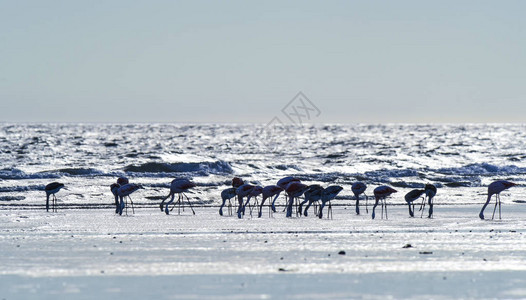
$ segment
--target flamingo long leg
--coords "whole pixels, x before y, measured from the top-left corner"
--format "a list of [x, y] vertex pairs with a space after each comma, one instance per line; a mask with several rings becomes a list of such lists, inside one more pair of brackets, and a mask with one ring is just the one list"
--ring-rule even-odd
[[499, 196], [500, 195], [496, 194], [495, 199], [495, 204], [493, 213], [492, 218], [493, 221], [495, 213], [499, 200]]
[[384, 213], [384, 200], [380, 200], [382, 201], [381, 206], [381, 219], [383, 219]]
[[188, 203], [190, 207], [193, 214], [194, 216], [195, 214], [195, 212], [190, 201], [188, 197], [185, 193], [182, 193], [183, 196], [186, 197]]
[[386, 221], [388, 219], [387, 206], [386, 200], [384, 197], [385, 212]]
[[501, 220], [501, 203], [500, 194], [498, 195], [499, 205], [499, 220]]
[[423, 216], [423, 214], [425, 210], [425, 199], [426, 198], [422, 197], [423, 201], [422, 203], [424, 204], [421, 206], [421, 219]]
[[178, 195], [178, 201], [174, 202], [172, 208], [171, 207], [170, 211], [174, 211], [173, 210], [178, 203], [180, 208], [180, 195]]
[[127, 197], [130, 199], [130, 200], [132, 208], [132, 212], [134, 215], [134, 204], [130, 196]]
[[278, 193], [274, 198], [272, 202], [272, 204], [270, 208], [271, 211], [269, 211], [269, 217], [273, 216], [273, 212], [277, 211], [276, 210], [274, 204], [277, 199], [280, 195], [280, 193]]
[[429, 209], [429, 213], [428, 218], [432, 218], [433, 210], [433, 203], [432, 201], [433, 197], [429, 197], [428, 199]]

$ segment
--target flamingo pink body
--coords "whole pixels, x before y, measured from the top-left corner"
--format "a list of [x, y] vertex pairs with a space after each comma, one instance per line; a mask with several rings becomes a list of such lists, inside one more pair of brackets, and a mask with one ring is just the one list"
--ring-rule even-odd
[[[322, 197], [323, 189], [324, 191], [323, 187], [317, 184], [314, 184], [309, 186], [308, 190], [304, 192], [304, 201], [302, 201], [299, 205], [299, 209], [300, 216], [303, 212], [303, 215], [307, 217], [308, 215], [308, 210], [313, 203], [317, 203]], [[307, 204], [304, 210], [303, 211], [303, 206], [306, 202]], [[316, 210], [315, 208], [315, 212], [316, 214]]]
[[46, 211], [49, 211], [49, 199], [51, 194], [53, 196], [52, 203], [53, 207], [52, 208], [53, 211], [57, 211], [56, 206], [56, 198], [55, 194], [61, 189], [64, 188], [64, 184], [57, 182], [53, 182], [49, 184], [48, 183], [45, 187], [46, 197]]
[[[143, 188], [142, 187], [136, 184], [125, 184], [117, 189], [117, 193], [120, 199], [120, 204], [119, 213], [121, 216], [123, 211], [126, 206], [123, 199], [131, 194], [139, 189]], [[133, 201], [132, 203], [132, 208], [133, 206]], [[127, 214], [127, 210], [126, 208], [126, 212]], [[131, 197], [130, 200], [131, 202]]]
[[224, 207], [227, 200], [229, 201], [229, 205], [228, 207], [229, 211], [229, 215], [231, 215], [232, 214], [231, 209], [231, 204], [230, 199], [236, 197], [236, 188], [232, 187], [233, 188], [228, 188], [222, 191], [221, 193], [222, 203], [219, 210], [219, 213], [222, 217], [223, 213], [223, 207]]
[[286, 186], [285, 191], [289, 197], [289, 199], [287, 205], [287, 210], [286, 217], [292, 217], [292, 209], [293, 203], [295, 198], [300, 197], [308, 188], [308, 186], [298, 181], [292, 181]]
[[[173, 203], [175, 197], [175, 193], [179, 195], [178, 200], [179, 204], [181, 205], [183, 193], [196, 186], [196, 184], [185, 178], [177, 178], [171, 181], [170, 191], [169, 195], [165, 197], [162, 201], [160, 207], [162, 212], [165, 200], [171, 197], [170, 201], [167, 202], [164, 208], [164, 210], [167, 215], [170, 213], [168, 208], [171, 203]], [[188, 202], [192, 210], [193, 214], [195, 214], [191, 205], [187, 197]]]
[[488, 195], [487, 200], [483, 206], [479, 214], [480, 219], [484, 219], [484, 214], [483, 214], [486, 207], [489, 203], [493, 195], [496, 195], [496, 202], [494, 210], [492, 219], [493, 219], [497, 205], [499, 206], [499, 216], [500, 218], [501, 204], [500, 197], [500, 193], [505, 190], [517, 185], [517, 184], [507, 181], [503, 180], [499, 180], [491, 183], [488, 187]]
[[243, 197], [248, 197], [255, 187], [256, 186], [254, 186], [250, 184], [243, 184], [236, 189], [236, 193], [238, 197], [238, 208], [237, 215], [238, 213], [238, 218], [241, 218], [244, 213], [244, 206]]
[[262, 191], [262, 196], [263, 198], [259, 208], [258, 217], [261, 217], [262, 213], [262, 208], [265, 202], [268, 198], [274, 197], [273, 201], [270, 202], [270, 207], [269, 216], [271, 211], [275, 212], [274, 202], [283, 190], [284, 189], [276, 185], [271, 185], [269, 186], [265, 186]]
[[297, 178], [290, 176], [289, 177], [285, 177], [281, 179], [277, 182], [277, 186], [278, 186], [284, 189], [285, 190], [290, 183], [293, 182], [299, 182], [301, 181]]
[[[352, 185], [351, 189], [356, 198], [356, 206], [355, 210], [357, 215], [361, 214], [360, 213], [359, 206], [359, 198], [360, 194], [364, 193], [367, 187], [363, 182], [357, 182]], [[367, 202], [366, 203], [366, 211], [367, 209]], [[367, 200], [367, 196], [366, 199]]]
[[379, 201], [382, 200], [382, 219], [383, 217], [383, 210], [385, 206], [385, 211], [386, 217], [387, 219], [387, 207], [384, 199], [392, 194], [397, 192], [396, 190], [388, 186], [383, 185], [385, 186], [380, 186], [374, 189], [375, 201], [375, 205], [373, 206], [372, 219], [376, 218], [375, 217], [375, 209], [378, 204]]
[[321, 219], [323, 216], [323, 209], [327, 202], [329, 203], [328, 213], [327, 215], [332, 218], [332, 207], [330, 201], [334, 199], [343, 189], [343, 187], [337, 185], [333, 185], [323, 189], [321, 197], [321, 202], [322, 202], [318, 216]]

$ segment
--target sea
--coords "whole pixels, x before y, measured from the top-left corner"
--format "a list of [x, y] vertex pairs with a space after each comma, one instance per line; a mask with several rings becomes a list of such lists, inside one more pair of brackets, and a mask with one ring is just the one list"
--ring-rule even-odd
[[0, 128], [0, 206], [4, 209], [43, 209], [45, 202], [44, 185], [56, 181], [66, 184], [66, 188], [58, 193], [59, 209], [103, 209], [111, 207], [114, 201], [109, 186], [122, 176], [145, 187], [131, 195], [136, 207], [157, 207], [162, 198], [168, 196], [170, 183], [175, 178], [188, 178], [198, 185], [187, 194], [195, 206], [220, 206], [222, 190], [231, 187], [231, 180], [235, 176], [262, 186], [275, 184], [282, 177], [295, 176], [306, 184], [341, 185], [344, 189], [334, 201], [334, 205], [355, 205], [351, 187], [354, 182], [361, 181], [367, 184], [366, 194], [372, 196], [374, 187], [388, 185], [400, 191], [387, 200], [392, 205], [405, 205], [403, 196], [412, 189], [420, 188], [429, 183], [438, 187], [438, 193], [434, 200], [437, 205], [480, 205], [485, 202], [488, 184], [495, 180], [509, 180], [519, 185], [502, 193], [502, 203], [526, 203], [526, 193], [523, 188], [526, 178], [526, 124], [321, 124], [297, 125], [235, 124], [109, 124], [37, 123], [19, 124], [1, 123]]

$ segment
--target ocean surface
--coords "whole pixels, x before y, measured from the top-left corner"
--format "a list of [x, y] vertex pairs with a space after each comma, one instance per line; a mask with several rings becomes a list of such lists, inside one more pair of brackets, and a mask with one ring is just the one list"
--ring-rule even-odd
[[145, 187], [131, 196], [136, 206], [156, 206], [168, 193], [171, 180], [178, 177], [187, 177], [198, 185], [188, 195], [195, 206], [219, 206], [221, 190], [229, 187], [232, 177], [237, 176], [256, 184], [265, 185], [275, 184], [283, 176], [296, 176], [306, 184], [341, 185], [345, 188], [333, 204], [340, 205], [354, 205], [351, 183], [363, 180], [368, 186], [366, 194], [371, 195], [374, 188], [380, 185], [389, 185], [400, 191], [387, 201], [391, 204], [404, 204], [403, 196], [410, 190], [431, 182], [439, 188], [434, 202], [439, 205], [478, 205], [485, 201], [488, 184], [497, 179], [510, 180], [520, 185], [502, 193], [502, 203], [524, 203], [526, 194], [522, 187], [526, 180], [526, 124], [394, 125], [339, 125], [277, 126], [269, 127], [257, 124], [4, 124], [0, 124], [0, 208], [31, 209], [45, 206], [44, 186], [53, 181], [63, 182], [67, 188], [57, 194], [61, 208], [108, 208], [114, 203], [109, 187], [121, 175]]

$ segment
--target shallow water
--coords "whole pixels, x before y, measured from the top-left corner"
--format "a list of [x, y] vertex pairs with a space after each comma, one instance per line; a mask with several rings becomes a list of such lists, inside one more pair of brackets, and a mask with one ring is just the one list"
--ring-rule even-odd
[[[1, 124], [0, 129], [0, 205], [42, 205], [44, 198], [43, 187], [50, 181], [64, 182], [69, 189], [59, 192], [58, 197], [62, 205], [100, 205], [112, 203], [109, 186], [119, 176], [127, 176], [133, 182], [142, 184], [146, 189], [136, 193], [134, 201], [147, 205], [154, 203], [167, 194], [170, 181], [177, 177], [188, 177], [199, 185], [192, 192], [192, 200], [197, 205], [218, 205], [221, 190], [228, 187], [233, 176], [239, 176], [251, 182], [263, 185], [275, 184], [280, 178], [292, 175], [309, 184], [319, 183], [325, 186], [335, 183], [344, 187], [338, 198], [340, 204], [348, 204], [353, 197], [349, 186], [356, 181], [364, 181], [369, 187], [366, 193], [371, 194], [375, 186], [387, 184], [401, 190], [390, 202], [403, 204], [403, 194], [413, 188], [421, 187], [426, 183], [432, 183], [440, 188], [435, 201], [440, 204], [472, 204], [485, 202], [486, 185], [497, 179], [507, 179], [523, 185], [526, 178], [526, 155], [523, 151], [526, 141], [525, 124], [403, 125], [325, 125], [268, 127], [252, 124]], [[502, 202], [525, 201], [526, 195], [520, 187], [503, 193]]]
[[128, 296], [134, 299], [153, 297], [166, 299], [177, 298], [328, 298], [336, 299], [355, 298], [412, 298], [416, 299], [461, 298], [471, 299], [492, 298], [524, 298], [526, 282], [526, 207], [515, 204], [508, 206], [503, 220], [481, 220], [472, 217], [478, 212], [479, 206], [467, 205], [438, 207], [435, 219], [408, 218], [405, 207], [390, 207], [388, 219], [371, 220], [368, 216], [356, 216], [351, 209], [336, 206], [333, 219], [319, 219], [314, 216], [288, 219], [279, 214], [272, 217], [255, 218], [219, 217], [215, 208], [199, 208], [195, 216], [187, 211], [180, 215], [166, 215], [153, 208], [142, 208], [133, 215], [118, 217], [111, 209], [81, 210], [71, 209], [49, 214], [41, 210], [4, 210], [0, 215], [1, 234], [0, 239], [0, 296], [7, 298], [50, 298], [63, 295], [71, 299], [103, 298]]

